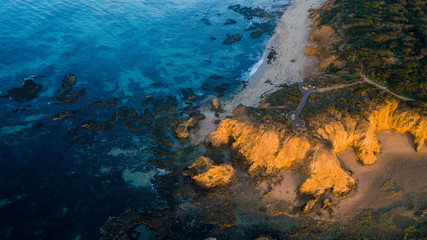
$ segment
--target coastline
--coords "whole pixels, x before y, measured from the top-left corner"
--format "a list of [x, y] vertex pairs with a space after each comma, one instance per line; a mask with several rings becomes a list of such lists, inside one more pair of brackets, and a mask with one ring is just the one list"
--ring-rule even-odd
[[[245, 106], [256, 107], [260, 104], [264, 96], [274, 91], [279, 89], [282, 84], [291, 84], [296, 82], [300, 82], [305, 78], [315, 73], [315, 69], [319, 62], [316, 57], [304, 55], [305, 47], [310, 44], [309, 37], [312, 31], [311, 25], [312, 21], [309, 17], [310, 13], [310, 9], [321, 7], [327, 0], [295, 0], [291, 7], [285, 11], [277, 27], [273, 36], [267, 43], [263, 57], [262, 63], [254, 74], [250, 76], [245, 87], [231, 99], [225, 102], [220, 102], [222, 110], [217, 116], [210, 109], [210, 103], [203, 104], [201, 108], [201, 113], [205, 115], [205, 119], [199, 122], [199, 127], [189, 135], [194, 144], [199, 144], [206, 138], [208, 134], [216, 129], [216, 121], [225, 119], [227, 116], [231, 116], [234, 109], [240, 104]], [[276, 53], [275, 60], [267, 64], [268, 51], [273, 48]]]

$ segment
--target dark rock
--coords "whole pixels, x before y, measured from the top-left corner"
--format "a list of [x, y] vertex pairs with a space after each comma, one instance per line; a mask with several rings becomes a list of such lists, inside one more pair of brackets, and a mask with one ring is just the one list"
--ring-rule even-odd
[[262, 36], [263, 32], [262, 32], [258, 30], [258, 31], [251, 32], [250, 35], [251, 38], [258, 38]]
[[144, 129], [148, 129], [146, 130], [152, 129], [152, 127], [153, 127], [151, 122], [136, 123], [134, 122], [127, 122], [125, 125], [128, 129], [134, 132], [139, 132]]
[[100, 106], [104, 105], [107, 108], [113, 107], [116, 106], [116, 105], [119, 100], [118, 98], [114, 98], [114, 99], [109, 100], [105, 102], [103, 101], [97, 101], [87, 107], [91, 108], [96, 106]]
[[200, 121], [206, 118], [203, 114], [199, 114], [195, 116], [190, 118], [175, 126], [174, 129], [175, 132], [177, 137], [180, 138], [188, 138], [189, 136], [189, 130], [196, 127]]
[[158, 100], [154, 102], [153, 111], [155, 115], [160, 115], [161, 113], [165, 113], [170, 114], [174, 112], [178, 105], [176, 99], [173, 97], [168, 97], [168, 99], [164, 100]]
[[223, 41], [223, 44], [231, 44], [235, 42], [240, 41], [243, 35], [241, 34], [227, 34], [227, 38]]
[[225, 76], [217, 75], [213, 75], [209, 76], [209, 78], [210, 80], [214, 80], [223, 79], [224, 77]]
[[80, 136], [78, 137], [72, 142], [77, 143], [84, 141], [85, 139], [85, 137], [84, 136]]
[[204, 18], [200, 20], [207, 25], [211, 25], [211, 23], [208, 19]]
[[83, 89], [73, 93], [71, 93], [73, 85], [75, 84], [76, 80], [76, 76], [73, 74], [67, 73], [64, 78], [62, 82], [62, 91], [59, 91], [57, 95], [56, 94], [57, 103], [61, 104], [66, 103], [72, 104], [74, 103], [87, 92], [85, 91], [87, 90]]
[[273, 19], [268, 21], [267, 22], [255, 24], [261, 32], [266, 33], [270, 35], [272, 35], [274, 32], [277, 26], [277, 24], [275, 20]]
[[258, 26], [251, 26], [247, 28], [243, 31], [252, 31], [258, 29]]
[[166, 147], [170, 147], [174, 144], [173, 143], [167, 134], [163, 131], [159, 130], [155, 130], [153, 134], [153, 138], [156, 143], [162, 146]]
[[121, 107], [119, 108], [120, 112], [115, 112], [111, 115], [114, 117], [117, 117], [122, 119], [124, 123], [126, 123], [132, 121], [139, 122], [150, 121], [155, 118], [154, 117], [152, 113], [147, 109], [145, 109], [143, 114], [139, 114], [137, 110], [133, 108]]
[[146, 108], [142, 114], [140, 114], [139, 119], [143, 121], [150, 121], [154, 119], [154, 116], [152, 112], [147, 109]]
[[184, 100], [193, 101], [197, 99], [197, 96], [191, 88], [187, 88], [185, 89], [181, 90], [182, 94]]
[[114, 141], [119, 137], [117, 136], [111, 136], [107, 139], [110, 141]]
[[79, 110], [65, 110], [59, 113], [55, 114], [52, 118], [54, 121], [59, 120], [61, 120], [75, 116], [75, 114], [79, 113], [80, 112], [85, 110], [83, 109]]
[[134, 239], [131, 234], [131, 230], [142, 224], [146, 225], [152, 229], [156, 230], [156, 239], [165, 239], [172, 233], [171, 229], [173, 225], [176, 221], [176, 214], [174, 211], [167, 209], [162, 211], [154, 210], [149, 209], [142, 213], [135, 209], [129, 209], [123, 216], [119, 217], [109, 217], [107, 222], [101, 227], [100, 231], [101, 235], [100, 240], [127, 240]]
[[154, 152], [154, 156], [157, 157], [161, 157], [170, 156], [171, 154], [171, 152], [161, 147], [157, 146], [158, 147], [152, 147], [150, 148], [150, 152]]
[[223, 96], [225, 91], [226, 91], [226, 88], [220, 86], [216, 86], [214, 90], [220, 95], [218, 96]]
[[277, 52], [273, 49], [275, 48], [271, 48], [269, 54], [267, 56], [267, 64], [271, 64], [272, 62], [276, 60]]
[[225, 23], [223, 24], [226, 25], [236, 24], [236, 21], [232, 19], [227, 19]]
[[24, 82], [24, 86], [23, 86], [19, 88], [14, 88], [7, 91], [7, 95], [3, 96], [4, 97], [11, 97], [13, 100], [18, 101], [28, 101], [38, 96], [36, 95], [41, 91], [42, 87], [42, 85], [38, 84], [31, 80], [27, 80]]
[[254, 8], [241, 6], [240, 4], [236, 4], [236, 5], [229, 6], [228, 9], [230, 9], [242, 15], [247, 19], [250, 20], [254, 18], [252, 17], [269, 18], [274, 18], [274, 16], [263, 9], [259, 8]]
[[167, 129], [171, 129], [174, 125], [175, 127], [176, 123], [175, 119], [174, 119], [169, 116], [163, 116], [156, 121], [155, 125], [155, 129], [158, 130]]
[[211, 36], [210, 39], [211, 40], [216, 40], [216, 38]]
[[256, 30], [255, 32], [251, 32], [250, 34], [251, 38], [257, 38], [261, 37], [263, 33], [265, 33], [271, 35], [273, 34], [276, 28], [277, 24], [275, 20], [273, 19], [263, 23], [254, 23], [254, 26], [248, 27], [250, 28], [245, 29], [245, 31], [249, 31]]
[[108, 128], [108, 124], [104, 122], [97, 122], [93, 120], [88, 120], [90, 121], [86, 121], [81, 124], [81, 127], [90, 130], [101, 130], [105, 132], [107, 132], [111, 130]]
[[114, 112], [112, 115], [112, 119], [116, 118], [120, 118], [128, 129], [134, 132], [139, 132], [144, 129], [152, 129], [152, 125], [151, 120], [155, 118], [149, 110], [145, 109], [143, 114], [139, 114], [137, 110], [133, 108], [121, 107], [120, 107], [118, 112]]

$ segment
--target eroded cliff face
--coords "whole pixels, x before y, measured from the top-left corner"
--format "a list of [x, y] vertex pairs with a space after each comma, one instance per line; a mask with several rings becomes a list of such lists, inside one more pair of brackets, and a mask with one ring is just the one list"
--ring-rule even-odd
[[427, 119], [414, 112], [398, 110], [398, 102], [389, 102], [384, 105], [380, 106], [368, 113], [366, 118], [343, 116], [339, 113], [333, 114], [310, 125], [311, 131], [302, 134], [286, 133], [281, 126], [261, 125], [255, 125], [248, 121], [243, 121], [236, 119], [225, 119], [219, 125], [216, 131], [212, 132], [206, 140], [207, 145], [213, 148], [219, 148], [230, 147], [233, 158], [238, 160], [240, 165], [246, 166], [249, 174], [253, 176], [261, 172], [272, 174], [283, 169], [287, 169], [301, 173], [306, 179], [299, 188], [300, 194], [305, 194], [318, 196], [329, 189], [336, 195], [346, 194], [356, 184], [354, 179], [342, 168], [336, 154], [349, 146], [353, 147], [357, 156], [363, 165], [374, 164], [377, 160], [376, 156], [380, 151], [380, 146], [374, 131], [380, 130], [393, 129], [402, 133], [408, 132], [413, 135], [417, 150], [421, 149], [427, 136]]
[[376, 155], [380, 152], [380, 148], [378, 140], [374, 131], [392, 129], [402, 133], [409, 132], [414, 138], [415, 150], [418, 151], [423, 147], [427, 134], [427, 118], [421, 116], [417, 113], [409, 110], [406, 111], [398, 110], [398, 102], [389, 102], [384, 105], [377, 108], [369, 113], [366, 120], [358, 118], [342, 117], [338, 114], [335, 114], [335, 118], [329, 118], [320, 122], [313, 124], [315, 128], [315, 136], [319, 137], [331, 143], [334, 148], [335, 153], [342, 151], [348, 146], [352, 146], [358, 158], [363, 165], [370, 165], [377, 162]]

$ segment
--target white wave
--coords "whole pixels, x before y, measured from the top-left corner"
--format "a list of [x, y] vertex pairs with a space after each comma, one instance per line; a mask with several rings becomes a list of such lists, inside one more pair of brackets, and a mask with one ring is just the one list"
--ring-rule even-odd
[[264, 55], [263, 57], [251, 67], [250, 67], [246, 73], [244, 73], [241, 79], [242, 80], [247, 81], [252, 75], [256, 73], [260, 66], [263, 64], [264, 60]]

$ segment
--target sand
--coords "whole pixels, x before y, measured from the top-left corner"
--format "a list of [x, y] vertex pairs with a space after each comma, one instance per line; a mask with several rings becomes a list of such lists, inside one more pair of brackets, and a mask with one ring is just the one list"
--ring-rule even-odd
[[[224, 111], [216, 118], [210, 109], [210, 103], [206, 102], [202, 108], [202, 113], [206, 115], [206, 119], [200, 122], [198, 130], [191, 133], [191, 140], [196, 144], [201, 143], [211, 131], [216, 129], [215, 120], [221, 120], [232, 115], [232, 111], [240, 104], [247, 106], [257, 107], [263, 98], [263, 97], [280, 88], [280, 85], [300, 82], [311, 74], [315, 73], [315, 69], [319, 62], [317, 58], [310, 56], [305, 56], [304, 51], [306, 46], [311, 44], [309, 41], [309, 37], [312, 31], [311, 25], [312, 21], [309, 17], [309, 10], [320, 7], [327, 0], [295, 0], [294, 4], [285, 12], [281, 19], [273, 37], [267, 45], [266, 53], [264, 53], [263, 62], [256, 72], [248, 80], [248, 84], [236, 95], [230, 100], [221, 104]], [[273, 48], [277, 53], [275, 61], [268, 65], [266, 58], [269, 48]]]
[[344, 168], [352, 172], [352, 176], [357, 182], [359, 188], [340, 202], [334, 210], [335, 216], [334, 218], [342, 221], [347, 220], [364, 209], [371, 208], [375, 210], [382, 209], [394, 206], [403, 202], [411, 195], [417, 196], [418, 195], [427, 196], [427, 147], [425, 146], [418, 152], [415, 151], [411, 136], [394, 131], [388, 130], [376, 132], [378, 138], [381, 143], [381, 152], [378, 156], [378, 162], [370, 166], [361, 166], [358, 162], [353, 150], [349, 148], [337, 154]]

